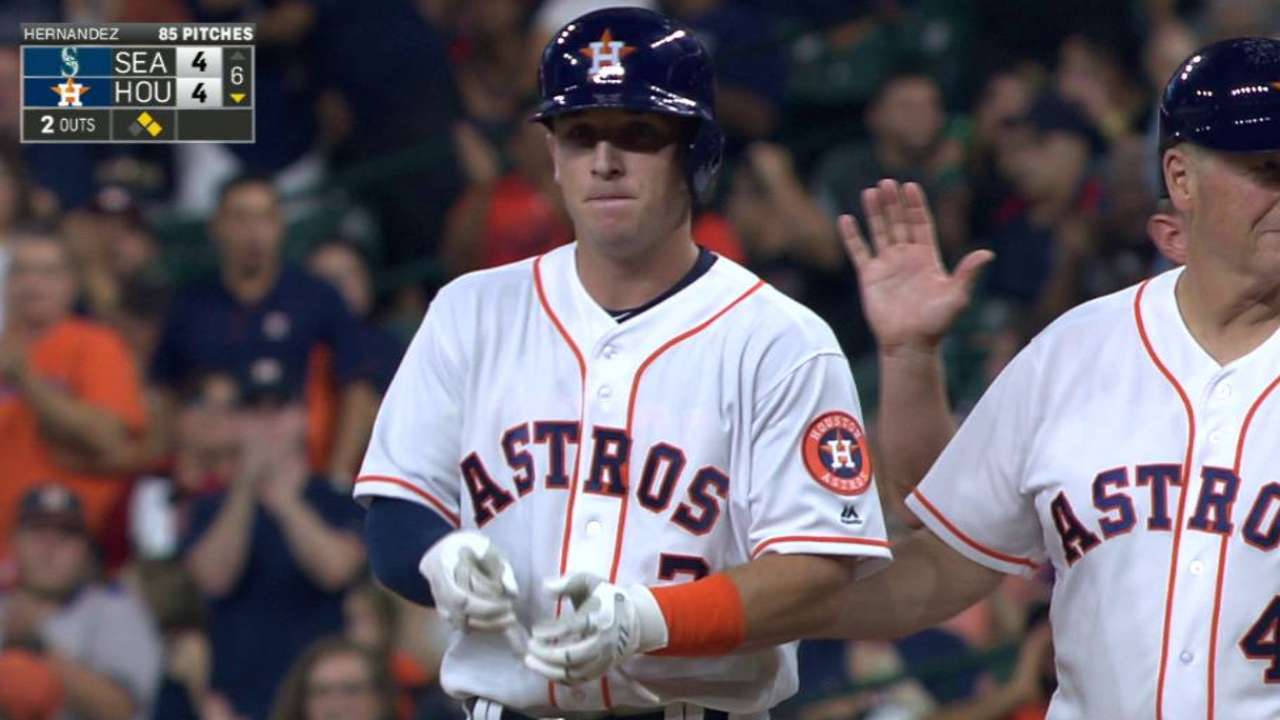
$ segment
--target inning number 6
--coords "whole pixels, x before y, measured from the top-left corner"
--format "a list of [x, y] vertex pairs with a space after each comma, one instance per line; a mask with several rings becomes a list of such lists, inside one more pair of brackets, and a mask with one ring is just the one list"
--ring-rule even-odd
[[1264, 673], [1264, 681], [1269, 684], [1280, 683], [1280, 594], [1273, 598], [1257, 620], [1241, 640], [1239, 644], [1246, 657], [1252, 659], [1267, 660], [1271, 663]]

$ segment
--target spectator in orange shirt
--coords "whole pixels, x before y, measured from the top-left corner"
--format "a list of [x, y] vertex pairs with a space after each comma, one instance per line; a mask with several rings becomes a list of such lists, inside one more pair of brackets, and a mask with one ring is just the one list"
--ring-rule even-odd
[[95, 535], [102, 535], [106, 517], [127, 491], [126, 478], [107, 471], [109, 459], [142, 434], [145, 415], [137, 367], [124, 342], [108, 328], [74, 318], [71, 313], [77, 292], [68, 249], [60, 237], [42, 230], [27, 230], [10, 237], [11, 260], [5, 286], [7, 311], [0, 344], [0, 488], [0, 538], [9, 538], [12, 526], [11, 510], [26, 491], [40, 483], [59, 482], [77, 492], [84, 504], [88, 526]]

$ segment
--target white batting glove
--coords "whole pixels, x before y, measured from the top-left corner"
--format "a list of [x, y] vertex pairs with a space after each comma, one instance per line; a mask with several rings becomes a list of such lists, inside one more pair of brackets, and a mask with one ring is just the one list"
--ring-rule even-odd
[[518, 588], [513, 569], [497, 547], [488, 537], [474, 530], [458, 530], [447, 535], [433, 545], [420, 559], [419, 570], [429, 583], [435, 600], [438, 614], [456, 628], [464, 630], [500, 631], [519, 626], [515, 613], [515, 602], [518, 596]]
[[558, 619], [534, 625], [524, 660], [526, 666], [555, 682], [577, 684], [600, 677], [635, 655], [666, 647], [668, 637], [666, 621], [654, 596], [646, 587], [639, 585], [624, 587], [606, 582], [601, 578], [587, 573], [578, 573], [545, 582], [545, 588], [556, 596], [572, 599], [575, 611], [563, 613]]

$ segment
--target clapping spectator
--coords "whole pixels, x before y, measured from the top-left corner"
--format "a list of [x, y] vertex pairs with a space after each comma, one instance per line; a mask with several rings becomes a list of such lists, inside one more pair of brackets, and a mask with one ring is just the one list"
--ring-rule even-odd
[[[182, 389], [195, 379], [211, 372], [225, 372], [243, 385], [266, 383], [290, 389], [295, 399], [308, 398], [310, 463], [313, 470], [326, 473], [339, 483], [352, 481], [372, 424], [378, 396], [369, 378], [361, 375], [361, 352], [358, 330], [340, 295], [329, 285], [286, 263], [283, 257], [284, 223], [278, 194], [270, 182], [258, 176], [242, 176], [226, 186], [209, 228], [219, 251], [218, 277], [184, 287], [176, 296], [151, 366], [151, 377], [163, 394], [166, 417], [170, 416]], [[318, 370], [319, 354], [332, 352], [334, 373], [330, 375]], [[336, 397], [325, 389], [337, 387]]]
[[[106, 530], [107, 517], [127, 492], [127, 478], [113, 471], [116, 455], [142, 438], [146, 420], [137, 366], [123, 341], [110, 329], [72, 316], [76, 285], [67, 244], [57, 236], [41, 230], [24, 231], [10, 238], [11, 261], [5, 287], [7, 311], [0, 343], [0, 455], [4, 460], [4, 482], [0, 483], [0, 508], [15, 508], [21, 495], [39, 483], [54, 481], [64, 483], [80, 495], [90, 533], [99, 534]], [[8, 538], [11, 517], [0, 517], [0, 538]]]
[[17, 525], [13, 540], [20, 580], [14, 591], [0, 595], [0, 645], [7, 648], [20, 647], [36, 654], [54, 672], [65, 696], [62, 720], [140, 720], [148, 716], [160, 676], [161, 643], [143, 604], [126, 590], [96, 582], [95, 552], [80, 499], [66, 486], [50, 484], [33, 487], [16, 507]]
[[184, 540], [185, 564], [207, 602], [209, 635], [212, 643], [212, 690], [228, 697], [235, 710], [253, 720], [265, 720], [275, 689], [298, 653], [318, 638], [342, 629], [342, 595], [364, 567], [364, 550], [358, 535], [362, 514], [347, 492], [336, 489], [326, 479], [308, 473], [304, 443], [305, 413], [296, 405], [277, 405], [278, 394], [268, 388], [249, 388], [246, 393], [249, 404], [236, 413], [242, 454], [228, 488], [195, 500]]
[[1000, 160], [1002, 170], [1016, 192], [997, 212], [997, 226], [986, 240], [997, 256], [985, 273], [985, 292], [1006, 309], [1007, 322], [998, 323], [1015, 337], [1012, 345], [993, 360], [993, 371], [1005, 357], [1047, 322], [1079, 301], [1080, 273], [1096, 242], [1096, 225], [1102, 190], [1095, 176], [1094, 163], [1104, 144], [1083, 112], [1053, 93], [1042, 93], [1025, 116], [1005, 126], [1010, 138]]
[[947, 117], [937, 82], [928, 75], [906, 66], [885, 78], [872, 98], [864, 117], [869, 138], [865, 141], [838, 146], [820, 157], [813, 185], [814, 194], [832, 221], [840, 214], [850, 212], [861, 222], [865, 222], [861, 199], [861, 192], [887, 176], [903, 182], [919, 182], [932, 201], [943, 249], [954, 253], [966, 244], [963, 219], [967, 212], [963, 170], [964, 154], [962, 143], [947, 136]]

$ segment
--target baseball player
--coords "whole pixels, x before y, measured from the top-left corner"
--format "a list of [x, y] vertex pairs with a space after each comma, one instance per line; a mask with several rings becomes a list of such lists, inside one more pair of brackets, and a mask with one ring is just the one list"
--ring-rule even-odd
[[795, 651], [796, 617], [890, 557], [857, 396], [847, 362], [827, 324], [741, 267], [694, 245], [690, 233], [691, 207], [709, 190], [720, 164], [723, 137], [715, 121], [711, 61], [690, 30], [652, 11], [615, 7], [580, 16], [553, 38], [543, 54], [539, 113], [577, 241], [534, 259], [463, 276], [443, 288], [434, 300], [383, 401], [354, 495], [368, 504], [367, 531], [372, 568], [382, 582], [410, 599], [433, 605], [456, 627], [443, 660], [442, 686], [477, 718], [564, 717], [759, 718], [798, 688]]
[[[1051, 614], [1059, 685], [1047, 714], [1050, 719], [1280, 718], [1280, 452], [1275, 436], [1280, 423], [1280, 314], [1280, 40], [1231, 39], [1202, 48], [1181, 65], [1163, 92], [1159, 115], [1161, 174], [1184, 231], [1160, 241], [1165, 254], [1186, 264], [1126, 290], [1085, 303], [1062, 316], [1021, 351], [993, 383], [906, 502], [927, 528], [894, 547], [895, 562], [888, 570], [844, 589], [835, 602], [857, 609], [826, 618], [846, 637], [892, 636], [940, 621], [993, 590], [1004, 573], [1030, 573], [1049, 563], [1056, 577]], [[897, 394], [884, 400], [899, 419], [882, 426], [884, 452], [900, 470], [916, 463], [906, 440], [923, 426], [925, 437], [945, 436], [946, 408], [935, 344], [946, 308], [934, 313], [881, 314], [878, 329], [894, 333], [896, 351], [881, 362]], [[849, 219], [842, 221], [846, 242], [861, 276], [895, 277], [899, 286], [944, 288], [931, 222], [919, 189], [886, 182], [866, 193], [875, 257]]]

